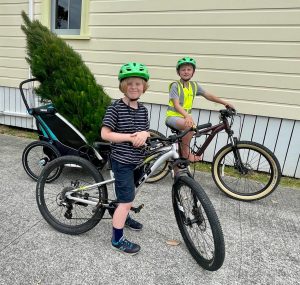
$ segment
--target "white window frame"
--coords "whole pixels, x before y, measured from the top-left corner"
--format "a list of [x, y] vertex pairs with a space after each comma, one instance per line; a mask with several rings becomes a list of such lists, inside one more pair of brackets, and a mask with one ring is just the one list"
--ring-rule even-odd
[[53, 31], [51, 23], [53, 22], [52, 17], [53, 13], [51, 12], [53, 11], [52, 7], [53, 3], [55, 4], [53, 0], [43, 0], [42, 2], [41, 9], [42, 7], [41, 20], [42, 24], [43, 24], [48, 27], [51, 31], [55, 33], [60, 37], [66, 39], [76, 39], [80, 40], [82, 39], [87, 40], [85, 39], [90, 39], [89, 28], [88, 24], [89, 16], [89, 4], [90, 0], [82, 0], [81, 17], [80, 33], [70, 33], [72, 30], [67, 33], [62, 32], [60, 31], [65, 31], [65, 29], [54, 29]]

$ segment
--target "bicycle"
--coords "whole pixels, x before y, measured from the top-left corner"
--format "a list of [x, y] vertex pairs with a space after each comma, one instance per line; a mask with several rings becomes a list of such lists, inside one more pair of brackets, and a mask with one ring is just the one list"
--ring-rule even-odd
[[[189, 251], [198, 264], [207, 270], [212, 271], [218, 270], [222, 266], [225, 256], [225, 244], [222, 229], [218, 217], [210, 200], [202, 188], [193, 178], [188, 169], [189, 162], [181, 157], [178, 148], [178, 143], [187, 132], [196, 129], [192, 128], [180, 134], [164, 137], [150, 137], [144, 151], [148, 154], [145, 159], [135, 170], [135, 184], [137, 193], [143, 184], [156, 170], [162, 164], [168, 161], [170, 166], [179, 170], [174, 178], [172, 188], [172, 203], [177, 223], [184, 241]], [[87, 160], [77, 156], [62, 156], [52, 161], [45, 166], [38, 180], [36, 190], [36, 198], [39, 210], [46, 221], [58, 231], [66, 234], [77, 235], [88, 231], [95, 227], [103, 217], [106, 210], [112, 215], [114, 210], [117, 206], [117, 200], [109, 198], [107, 185], [115, 183], [112, 173], [110, 179], [105, 180], [94, 165]], [[51, 183], [47, 183], [47, 179], [57, 168], [62, 170], [61, 175]], [[139, 212], [144, 206], [143, 205], [130, 209], [135, 212]], [[205, 124], [196, 128], [198, 129], [208, 127], [212, 124]]]
[[[277, 187], [281, 178], [281, 170], [279, 162], [274, 153], [264, 146], [258, 143], [250, 141], [240, 141], [238, 138], [233, 136], [234, 133], [232, 129], [234, 118], [237, 114], [235, 110], [229, 108], [220, 110], [220, 123], [202, 130], [195, 132], [194, 146], [192, 148], [193, 155], [201, 156], [216, 135], [224, 130], [227, 134], [229, 143], [220, 149], [214, 156], [211, 169], [213, 179], [219, 189], [228, 196], [235, 199], [243, 201], [249, 201], [258, 200], [266, 197], [272, 193]], [[170, 171], [168, 164], [168, 160], [161, 167], [160, 171], [153, 176], [151, 182], [155, 182], [164, 178]], [[197, 138], [206, 134], [206, 138], [202, 146], [197, 146]]]

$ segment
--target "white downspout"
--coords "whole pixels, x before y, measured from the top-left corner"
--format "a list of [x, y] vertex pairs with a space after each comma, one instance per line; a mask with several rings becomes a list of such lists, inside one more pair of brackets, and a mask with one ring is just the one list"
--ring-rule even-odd
[[[28, 13], [29, 19], [32, 21], [34, 18], [34, 0], [29, 0]], [[34, 107], [36, 106], [35, 97], [34, 99], [31, 95], [29, 98], [31, 106]], [[33, 92], [34, 86], [33, 82], [32, 82], [30, 83], [29, 84], [29, 88], [28, 92]], [[31, 69], [29, 65], [28, 76], [28, 78], [30, 79], [32, 78]], [[35, 125], [34, 119], [32, 124]]]
[[33, 20], [34, 16], [34, 0], [29, 0], [29, 16], [30, 20]]
[[[34, 18], [34, 0], [29, 0], [28, 15], [30, 20], [32, 21]], [[27, 78], [31, 78], [32, 76], [30, 66], [29, 68], [29, 77]]]

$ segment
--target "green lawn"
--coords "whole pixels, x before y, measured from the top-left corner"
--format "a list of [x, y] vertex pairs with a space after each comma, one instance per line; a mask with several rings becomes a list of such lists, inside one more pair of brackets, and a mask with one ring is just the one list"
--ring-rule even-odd
[[3, 134], [15, 136], [27, 138], [36, 140], [38, 139], [38, 135], [36, 131], [25, 129], [14, 127], [7, 126], [3, 125], [0, 125], [0, 134]]

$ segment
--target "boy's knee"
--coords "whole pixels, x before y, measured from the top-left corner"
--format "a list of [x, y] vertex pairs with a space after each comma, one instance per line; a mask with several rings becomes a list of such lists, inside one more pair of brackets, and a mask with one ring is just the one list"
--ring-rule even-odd
[[131, 202], [129, 203], [119, 203], [119, 207], [123, 207], [122, 208], [129, 211], [131, 208], [133, 203]]

